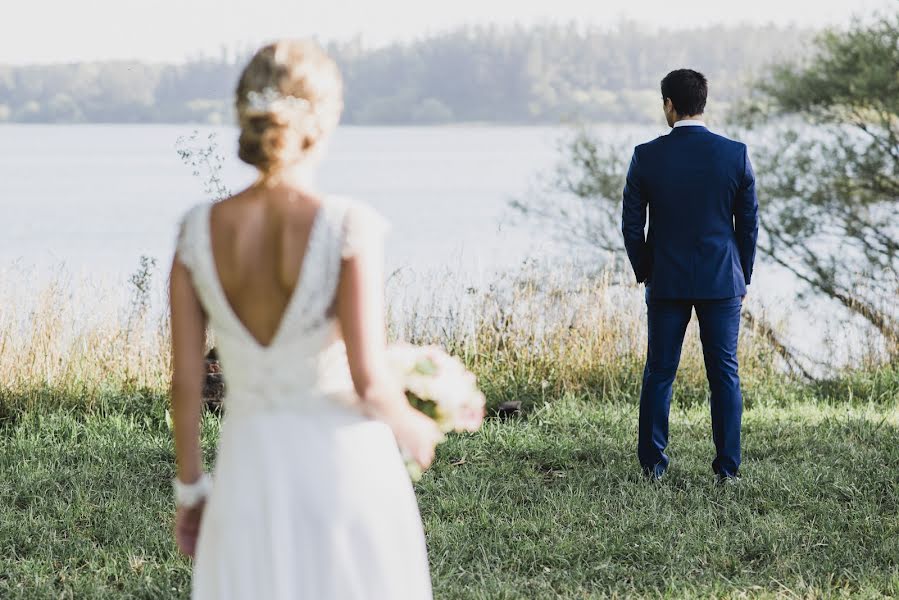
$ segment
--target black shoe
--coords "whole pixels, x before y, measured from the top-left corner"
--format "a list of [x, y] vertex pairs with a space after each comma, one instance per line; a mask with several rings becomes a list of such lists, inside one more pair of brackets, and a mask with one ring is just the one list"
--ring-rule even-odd
[[643, 476], [649, 481], [653, 483], [660, 483], [662, 480], [665, 473], [665, 469], [661, 464], [657, 464], [652, 467], [643, 467]]
[[739, 474], [731, 475], [724, 475], [719, 473], [715, 475], [715, 486], [732, 486], [737, 485], [741, 481], [741, 477]]

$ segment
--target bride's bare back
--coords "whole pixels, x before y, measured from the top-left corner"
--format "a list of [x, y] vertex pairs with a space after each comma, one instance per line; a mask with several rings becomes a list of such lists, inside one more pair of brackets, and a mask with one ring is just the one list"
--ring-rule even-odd
[[271, 188], [254, 187], [214, 206], [210, 215], [210, 237], [215, 266], [224, 294], [233, 312], [253, 338], [262, 346], [269, 346], [276, 336], [301, 277], [309, 239], [322, 202], [318, 198], [285, 185]]

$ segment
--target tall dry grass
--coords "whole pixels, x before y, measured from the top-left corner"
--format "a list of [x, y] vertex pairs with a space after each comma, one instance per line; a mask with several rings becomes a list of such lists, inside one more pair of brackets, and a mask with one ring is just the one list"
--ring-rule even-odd
[[[497, 279], [482, 288], [462, 287], [454, 277], [396, 276], [388, 284], [390, 337], [417, 343], [437, 343], [457, 354], [476, 372], [492, 403], [518, 399], [529, 405], [564, 394], [588, 394], [600, 400], [633, 400], [639, 395], [646, 339], [643, 292], [621, 268], [590, 275], [571, 269], [542, 270], [526, 269]], [[61, 275], [25, 299], [21, 287], [5, 286], [0, 292], [0, 402], [8, 408], [29, 409], [48, 403], [89, 407], [110, 394], [126, 394], [144, 391], [164, 395], [168, 387], [170, 368], [169, 329], [160, 275], [145, 265], [143, 278], [133, 276], [131, 289], [116, 289]], [[747, 390], [771, 389], [788, 383], [773, 348], [752, 328], [744, 328], [740, 341], [741, 367]], [[677, 384], [676, 400], [687, 403], [703, 401], [708, 394], [695, 321], [689, 328]]]
[[[73, 403], [87, 407], [103, 396], [143, 389], [167, 389], [170, 366], [169, 327], [158, 308], [161, 295], [150, 279], [150, 266], [132, 276], [131, 288], [100, 283], [87, 278], [77, 278], [62, 272], [50, 277], [47, 283], [31, 283], [27, 273], [7, 271], [2, 278], [0, 288], [0, 403], [22, 409], [33, 408], [36, 403]], [[143, 291], [135, 285], [138, 275], [142, 277]]]
[[[527, 404], [566, 394], [589, 395], [599, 400], [626, 401], [638, 398], [645, 356], [646, 328], [644, 291], [621, 266], [592, 274], [570, 268], [524, 270], [499, 279], [482, 289], [453, 290], [452, 277], [436, 280], [450, 283], [428, 287], [429, 293], [399, 306], [406, 316], [391, 318], [394, 335], [415, 343], [439, 343], [460, 356], [475, 370], [491, 401], [520, 400]], [[740, 338], [741, 373], [751, 401], [779, 396], [794, 380], [786, 374], [782, 360], [759, 325], [744, 325]], [[694, 317], [687, 332], [674, 399], [687, 404], [705, 401], [708, 393], [697, 323]], [[415, 289], [425, 287], [422, 282], [394, 281], [394, 287]], [[454, 303], [432, 301], [435, 294], [440, 298], [455, 298]]]

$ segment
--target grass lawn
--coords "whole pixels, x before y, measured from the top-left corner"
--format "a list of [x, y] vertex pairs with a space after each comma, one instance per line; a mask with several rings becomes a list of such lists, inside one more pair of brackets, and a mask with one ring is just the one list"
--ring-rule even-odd
[[[855, 400], [850, 407], [803, 401], [784, 409], [754, 405], [744, 417], [744, 481], [736, 487], [712, 486], [709, 417], [705, 408], [676, 409], [672, 415], [672, 467], [664, 483], [657, 487], [638, 478], [634, 452], [635, 406], [560, 399], [530, 413], [527, 419], [489, 423], [480, 434], [454, 438], [441, 447], [437, 464], [418, 485], [419, 499], [427, 531], [437, 598], [764, 597], [899, 597], [899, 411], [895, 404], [866, 405]], [[173, 450], [158, 397], [143, 410], [26, 413], [0, 427], [0, 598], [187, 598], [190, 564], [176, 553], [170, 533], [172, 512], [169, 483], [173, 470]], [[208, 448], [215, 444], [217, 424], [211, 417], [206, 424]]]

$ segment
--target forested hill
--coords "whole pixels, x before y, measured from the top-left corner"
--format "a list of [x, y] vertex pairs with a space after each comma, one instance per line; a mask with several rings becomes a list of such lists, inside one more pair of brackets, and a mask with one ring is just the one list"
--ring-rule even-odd
[[[659, 118], [659, 79], [670, 69], [687, 66], [704, 71], [711, 81], [711, 109], [719, 110], [745, 93], [746, 81], [764, 65], [802, 52], [811, 38], [811, 32], [775, 27], [716, 27], [682, 31], [649, 32], [628, 24], [611, 31], [587, 30], [573, 26], [544, 26], [533, 28], [465, 28], [407, 43], [369, 49], [358, 42], [333, 44], [328, 48], [343, 69], [347, 90], [345, 122], [355, 124], [417, 124], [463, 122], [556, 123], [567, 119], [645, 121]], [[187, 122], [216, 123], [231, 122], [231, 92], [246, 56], [198, 59], [182, 65], [168, 65], [116, 62], [26, 66], [0, 66], [0, 122]]]

